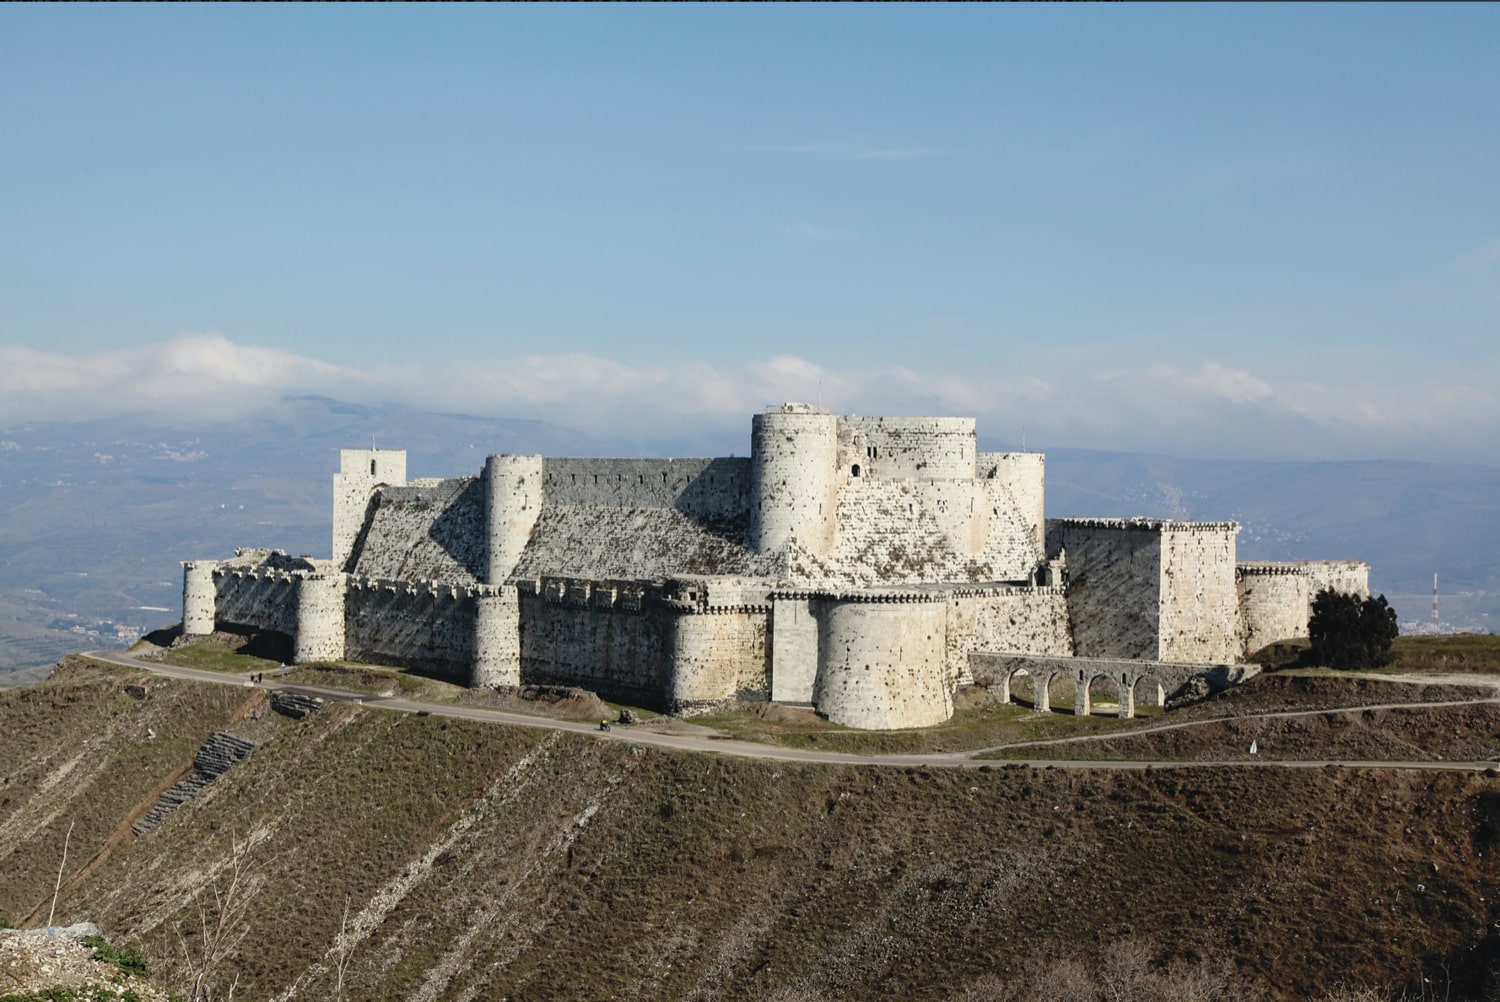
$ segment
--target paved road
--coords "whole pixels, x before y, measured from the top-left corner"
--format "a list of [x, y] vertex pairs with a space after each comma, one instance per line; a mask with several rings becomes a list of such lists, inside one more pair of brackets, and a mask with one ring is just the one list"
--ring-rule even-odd
[[[284, 681], [272, 673], [259, 686], [383, 709], [582, 734], [602, 740], [699, 753], [707, 752], [747, 758], [804, 763], [940, 768], [1001, 768], [1010, 765], [1080, 769], [1212, 768], [1230, 766], [1246, 768], [1321, 768], [1333, 765], [1354, 768], [1473, 771], [1494, 767], [1496, 762], [1315, 760], [1299, 761], [1251, 759], [1195, 761], [1023, 759], [977, 760], [976, 754], [1007, 748], [1123, 737], [1121, 733], [1027, 742], [955, 753], [911, 754], [856, 754], [783, 747], [701, 734], [671, 734], [622, 725], [604, 733], [594, 724], [537, 717], [498, 710], [421, 702], [393, 696], [372, 695]], [[248, 678], [142, 660], [114, 651], [97, 651], [84, 655], [99, 661], [171, 677], [216, 684], [253, 687]], [[1378, 709], [1398, 709], [1500, 702], [1500, 697], [1447, 703], [1394, 703], [1343, 711], [1331, 710], [1284, 711], [1221, 719], [1244, 720]], [[1127, 733], [1132, 735], [1216, 722], [1202, 721], [1164, 725]]]

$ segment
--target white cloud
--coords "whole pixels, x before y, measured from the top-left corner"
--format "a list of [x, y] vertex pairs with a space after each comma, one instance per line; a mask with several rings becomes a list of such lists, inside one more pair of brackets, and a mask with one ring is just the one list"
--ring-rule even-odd
[[1414, 457], [1500, 462], [1500, 399], [1483, 388], [1459, 382], [1397, 385], [1277, 382], [1213, 361], [1150, 364], [1045, 381], [1024, 373], [940, 373], [899, 366], [830, 368], [798, 355], [778, 355], [727, 368], [692, 359], [669, 365], [632, 365], [583, 353], [435, 362], [362, 371], [271, 348], [241, 345], [219, 335], [187, 335], [138, 348], [68, 355], [0, 344], [0, 424], [132, 415], [186, 422], [239, 418], [268, 410], [286, 396], [314, 394], [366, 403], [395, 402], [423, 409], [543, 420], [577, 428], [607, 427], [640, 440], [685, 428], [740, 430], [749, 413], [790, 401], [816, 404], [843, 414], [967, 414], [979, 418], [982, 437], [998, 443], [1080, 447], [1263, 458]]

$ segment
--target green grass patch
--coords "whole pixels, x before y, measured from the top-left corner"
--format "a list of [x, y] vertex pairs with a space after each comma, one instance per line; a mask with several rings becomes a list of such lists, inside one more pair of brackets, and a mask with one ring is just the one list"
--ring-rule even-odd
[[94, 949], [93, 959], [111, 963], [124, 973], [141, 976], [148, 974], [148, 965], [144, 956], [132, 949], [111, 946], [102, 936], [85, 936], [79, 942]]
[[201, 642], [167, 650], [161, 657], [162, 663], [176, 666], [238, 675], [264, 671], [274, 672], [278, 666], [278, 662], [262, 658], [245, 655], [228, 646], [209, 642]]

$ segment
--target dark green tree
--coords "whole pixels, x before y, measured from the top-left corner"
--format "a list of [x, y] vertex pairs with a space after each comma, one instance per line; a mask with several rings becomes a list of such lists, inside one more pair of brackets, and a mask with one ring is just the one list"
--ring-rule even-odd
[[1309, 660], [1313, 663], [1344, 670], [1381, 666], [1391, 661], [1391, 646], [1398, 633], [1397, 614], [1383, 595], [1363, 598], [1353, 594], [1324, 589], [1315, 596], [1309, 623]]

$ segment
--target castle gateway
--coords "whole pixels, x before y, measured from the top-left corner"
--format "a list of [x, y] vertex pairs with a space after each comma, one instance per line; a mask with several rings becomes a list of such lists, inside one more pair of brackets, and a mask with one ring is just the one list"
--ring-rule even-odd
[[334, 477], [332, 558], [289, 557], [278, 550], [242, 550], [231, 560], [185, 563], [183, 630], [189, 637], [223, 629], [277, 630], [293, 638], [296, 661], [345, 660], [401, 665], [472, 686], [558, 683], [586, 687], [610, 698], [680, 714], [705, 713], [737, 699], [810, 704], [834, 723], [873, 729], [926, 726], [948, 719], [957, 687], [979, 682], [1006, 696], [1014, 674], [1035, 676], [1038, 710], [1047, 708], [1046, 679], [1068, 673], [1079, 691], [1075, 707], [1087, 713], [1089, 681], [1108, 677], [1127, 716], [1143, 679], [1155, 700], [1193, 675], [1234, 674], [1246, 655], [1271, 641], [1306, 635], [1311, 597], [1323, 586], [1367, 594], [1368, 566], [1354, 561], [1236, 564], [1234, 522], [1197, 523], [1150, 519], [1044, 519], [1044, 457], [1037, 453], [980, 453], [973, 418], [836, 416], [805, 405], [789, 404], [752, 417], [752, 457], [679, 460], [573, 459], [491, 454], [477, 476], [407, 480], [404, 451], [344, 450]]

